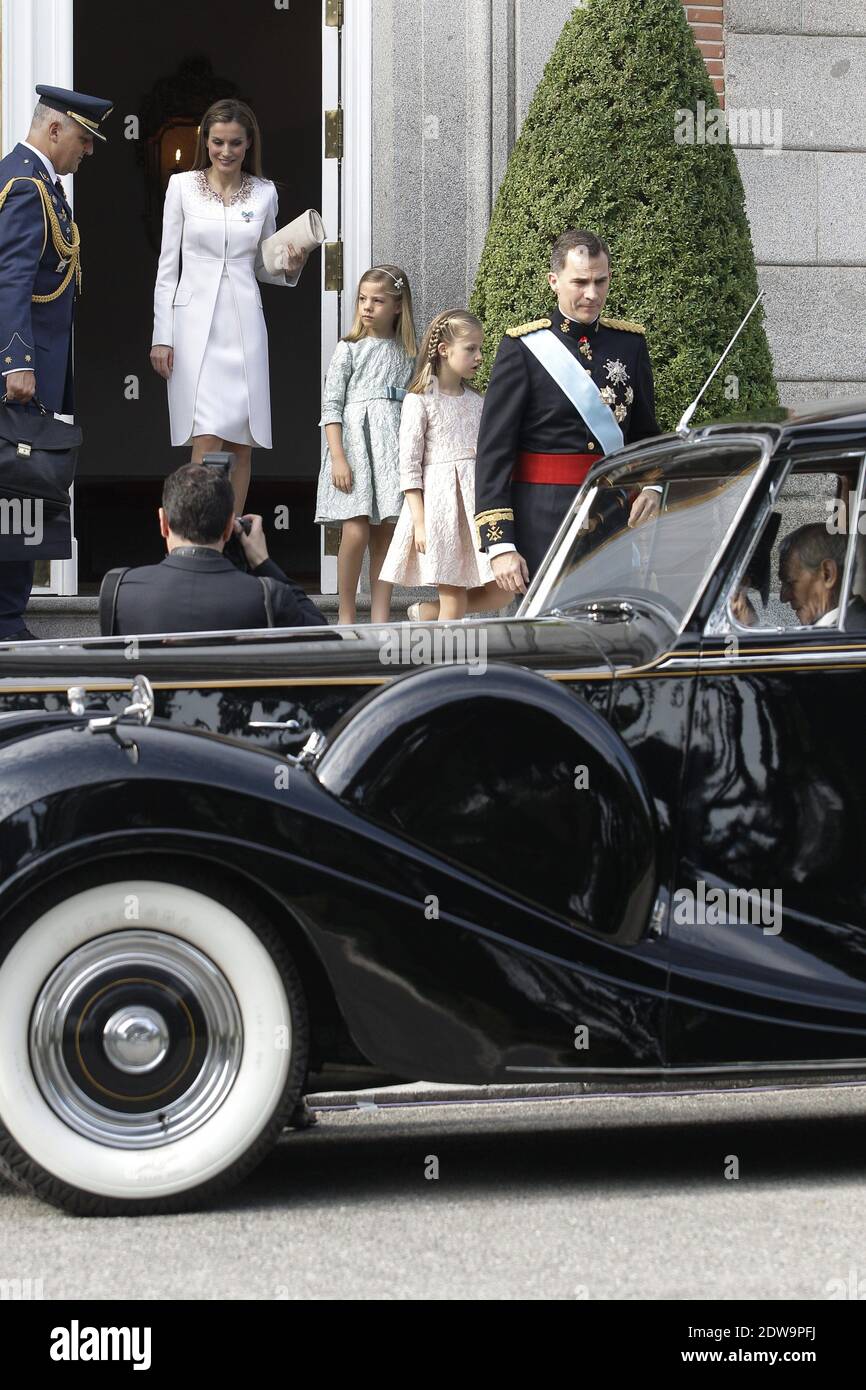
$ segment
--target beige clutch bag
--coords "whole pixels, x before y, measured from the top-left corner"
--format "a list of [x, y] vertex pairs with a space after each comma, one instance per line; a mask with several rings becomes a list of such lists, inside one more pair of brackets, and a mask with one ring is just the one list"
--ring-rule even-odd
[[303, 253], [305, 258], [326, 240], [326, 233], [320, 214], [313, 209], [309, 209], [262, 242], [262, 252], [264, 264], [268, 273], [272, 275], [278, 273], [276, 262], [276, 253], [280, 247], [290, 244]]

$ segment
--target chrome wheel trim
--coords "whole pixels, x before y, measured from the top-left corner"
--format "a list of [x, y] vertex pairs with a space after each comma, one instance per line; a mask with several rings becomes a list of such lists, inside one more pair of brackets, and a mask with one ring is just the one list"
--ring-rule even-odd
[[[111, 1148], [136, 1149], [161, 1148], [185, 1137], [205, 1123], [219, 1109], [234, 1084], [243, 1056], [243, 1024], [237, 1000], [225, 976], [205, 954], [180, 938], [149, 929], [114, 932], [89, 941], [61, 961], [41, 989], [31, 1017], [29, 1048], [32, 1068], [39, 1090], [54, 1113], [74, 1132]], [[206, 1025], [207, 1043], [200, 1066], [188, 1088], [168, 1103], [132, 1114], [100, 1102], [84, 1092], [70, 1072], [64, 1052], [64, 1035], [72, 1006], [80, 1003], [102, 978], [114, 974], [118, 980], [142, 979], [155, 972], [176, 982], [177, 990], [193, 997]], [[154, 1071], [162, 1060], [157, 1046], [147, 1067], [120, 1067], [107, 1047], [105, 1061], [116, 1070], [119, 1085], [125, 1075]], [[159, 1010], [130, 1005], [133, 1018], [145, 1019], [159, 1039], [159, 1023], [166, 1024]]]
[[144, 1005], [119, 1008], [109, 1019], [103, 1028], [103, 1044], [106, 1055], [112, 1064], [120, 1070], [132, 1074], [149, 1073], [163, 1061], [168, 1051], [169, 1041], [168, 1025], [163, 1017], [157, 1010]]

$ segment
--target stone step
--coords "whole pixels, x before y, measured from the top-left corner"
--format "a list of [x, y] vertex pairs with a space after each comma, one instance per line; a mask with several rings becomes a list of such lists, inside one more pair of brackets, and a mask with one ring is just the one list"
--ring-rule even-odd
[[[45, 638], [67, 638], [87, 636], [99, 636], [98, 599], [95, 595], [78, 597], [33, 597], [27, 607], [25, 622], [35, 636]], [[398, 589], [392, 599], [391, 616], [394, 621], [405, 621], [407, 605], [422, 599], [435, 599], [435, 589]], [[310, 597], [331, 623], [337, 623], [338, 597], [334, 594], [321, 595], [311, 592]], [[368, 621], [370, 608], [370, 595], [362, 593], [356, 598], [359, 621]]]

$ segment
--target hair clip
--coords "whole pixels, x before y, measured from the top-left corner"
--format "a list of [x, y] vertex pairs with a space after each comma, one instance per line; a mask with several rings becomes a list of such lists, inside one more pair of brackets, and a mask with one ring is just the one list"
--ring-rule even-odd
[[402, 276], [398, 278], [394, 276], [392, 272], [385, 267], [376, 267], [375, 269], [379, 272], [388, 276], [392, 281], [396, 291], [402, 291], [404, 284], [404, 280]]

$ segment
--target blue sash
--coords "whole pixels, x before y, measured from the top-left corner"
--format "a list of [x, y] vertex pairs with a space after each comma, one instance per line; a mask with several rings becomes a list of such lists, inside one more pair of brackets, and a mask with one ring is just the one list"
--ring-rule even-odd
[[522, 338], [523, 343], [547, 371], [584, 420], [591, 434], [601, 442], [606, 455], [624, 446], [624, 439], [621, 429], [612, 412], [602, 398], [597, 385], [567, 347], [548, 330], [539, 330]]

